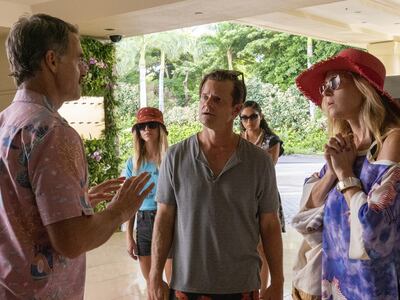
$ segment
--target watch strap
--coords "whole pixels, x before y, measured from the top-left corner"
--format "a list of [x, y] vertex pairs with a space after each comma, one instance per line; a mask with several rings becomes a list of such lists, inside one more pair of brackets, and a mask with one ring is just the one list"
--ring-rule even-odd
[[341, 192], [342, 193], [349, 188], [353, 187], [357, 187], [362, 188], [361, 183], [361, 182], [358, 178], [354, 177], [347, 177], [342, 180], [338, 181], [337, 185], [336, 186], [337, 190]]

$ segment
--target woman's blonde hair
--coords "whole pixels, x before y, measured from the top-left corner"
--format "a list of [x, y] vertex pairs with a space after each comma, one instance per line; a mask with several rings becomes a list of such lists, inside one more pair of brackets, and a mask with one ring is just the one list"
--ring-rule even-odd
[[[134, 167], [136, 172], [138, 172], [143, 163], [147, 161], [147, 153], [145, 145], [145, 141], [141, 137], [139, 129], [136, 127], [133, 131], [133, 146], [134, 154], [133, 156], [135, 164]], [[163, 157], [168, 147], [167, 132], [163, 125], [159, 124], [158, 128], [159, 132], [158, 143], [158, 147], [156, 163], [159, 168]]]
[[[389, 124], [400, 124], [400, 120], [388, 99], [383, 96], [379, 95], [375, 88], [364, 78], [358, 74], [351, 73], [355, 85], [362, 95], [364, 101], [361, 108], [360, 116], [360, 120], [366, 127], [366, 129], [371, 136], [377, 143], [376, 153], [378, 153], [382, 147], [383, 140], [382, 137], [386, 132]], [[328, 121], [328, 131], [330, 136], [333, 136], [338, 133], [347, 134], [351, 132], [350, 124], [345, 120], [334, 119], [330, 117], [326, 110], [324, 103], [322, 108], [326, 113]]]

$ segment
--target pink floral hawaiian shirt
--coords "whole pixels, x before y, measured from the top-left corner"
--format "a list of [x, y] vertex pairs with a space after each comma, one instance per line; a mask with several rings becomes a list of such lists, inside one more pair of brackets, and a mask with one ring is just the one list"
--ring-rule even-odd
[[85, 276], [85, 254], [73, 259], [69, 259], [57, 253], [52, 247], [45, 226], [67, 219], [94, 213], [88, 201], [87, 194], [87, 168], [82, 141], [77, 133], [52, 107], [44, 96], [29, 90], [23, 89], [17, 91], [13, 103], [0, 114], [0, 299], [83, 299]]

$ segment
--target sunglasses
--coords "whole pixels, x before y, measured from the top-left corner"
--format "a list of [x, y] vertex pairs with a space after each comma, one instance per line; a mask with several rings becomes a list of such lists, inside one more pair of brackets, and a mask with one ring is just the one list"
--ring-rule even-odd
[[159, 127], [159, 123], [157, 122], [146, 122], [148, 123], [143, 123], [136, 125], [139, 131], [142, 131], [146, 129], [146, 127], [150, 129], [155, 129]]
[[325, 82], [320, 86], [319, 91], [323, 97], [325, 92], [328, 88], [333, 91], [338, 89], [340, 86], [341, 81], [339, 73], [335, 75], [328, 79], [330, 80]]
[[240, 120], [242, 121], [246, 121], [250, 120], [253, 121], [257, 119], [258, 119], [259, 115], [255, 113], [253, 114], [249, 115], [251, 116], [242, 115], [240, 116]]

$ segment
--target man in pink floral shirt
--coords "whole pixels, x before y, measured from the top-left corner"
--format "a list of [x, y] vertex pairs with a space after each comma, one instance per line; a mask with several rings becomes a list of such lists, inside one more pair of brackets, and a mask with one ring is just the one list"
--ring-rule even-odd
[[119, 179], [112, 182], [118, 191], [106, 210], [98, 214], [94, 213], [89, 201], [87, 168], [82, 141], [77, 133], [56, 111], [63, 102], [80, 98], [80, 82], [86, 73], [77, 29], [63, 20], [40, 14], [20, 19], [11, 30], [6, 45], [12, 73], [18, 86], [18, 90], [11, 105], [0, 114], [0, 299], [83, 299], [85, 276], [85, 252], [101, 245], [108, 239], [119, 225], [129, 219], [136, 211], [152, 186], [142, 191], [149, 177], [146, 173], [125, 181], [120, 189]]

